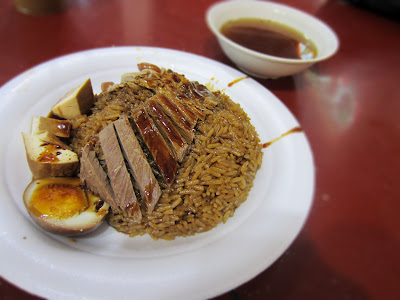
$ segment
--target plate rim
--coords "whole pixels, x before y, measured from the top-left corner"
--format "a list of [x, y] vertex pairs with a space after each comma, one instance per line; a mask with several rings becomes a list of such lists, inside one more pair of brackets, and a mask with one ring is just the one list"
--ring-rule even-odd
[[[82, 55], [95, 55], [99, 53], [106, 53], [118, 51], [138, 51], [138, 49], [148, 51], [157, 51], [174, 53], [200, 59], [211, 64], [216, 64], [219, 68], [224, 68], [240, 76], [247, 76], [237, 70], [222, 63], [203, 56], [178, 50], [166, 48], [149, 47], [139, 46], [124, 46], [122, 47], [112, 47], [98, 48], [76, 52], [57, 57], [39, 64], [21, 73], [10, 80], [0, 87], [0, 95], [6, 91], [18, 85], [18, 81], [26, 77], [32, 76], [31, 74], [32, 70], [37, 69], [45, 68], [57, 62]], [[304, 133], [302, 136], [308, 149], [306, 149], [307, 154], [312, 163], [309, 176], [311, 176], [309, 184], [309, 188], [311, 192], [308, 196], [309, 198], [308, 207], [305, 208], [306, 212], [302, 217], [303, 219], [299, 227], [294, 231], [292, 239], [286, 243], [283, 250], [279, 254], [275, 254], [273, 261], [266, 264], [259, 264], [259, 269], [253, 269], [250, 273], [240, 277], [237, 281], [227, 284], [220, 288], [216, 288], [212, 291], [207, 291], [203, 294], [198, 296], [205, 297], [214, 297], [233, 288], [250, 280], [268, 267], [282, 255], [284, 251], [290, 246], [301, 230], [308, 217], [312, 204], [314, 196], [315, 176], [315, 170], [311, 148]], [[31, 287], [21, 286], [13, 280], [9, 281], [4, 275], [4, 279], [16, 285], [32, 294], [36, 294], [40, 296], [46, 296], [39, 293], [56, 292], [52, 296], [61, 296], [55, 291], [51, 291], [50, 289], [37, 291], [37, 289]], [[268, 94], [274, 101], [278, 101], [290, 116], [298, 123], [296, 119], [281, 101], [266, 88], [253, 79], [249, 79], [252, 83], [268, 93]], [[4, 112], [3, 111], [4, 104], [0, 106], [0, 113]], [[19, 277], [15, 273], [13, 279]], [[1, 151], [4, 158], [3, 147]], [[4, 177], [1, 184], [4, 185]], [[0, 239], [3, 239], [4, 235], [1, 235]], [[7, 240], [10, 242], [17, 242], [15, 241]]]

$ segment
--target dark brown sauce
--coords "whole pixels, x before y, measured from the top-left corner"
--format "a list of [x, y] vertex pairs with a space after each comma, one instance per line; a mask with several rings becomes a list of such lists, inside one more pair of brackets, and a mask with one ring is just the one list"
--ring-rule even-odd
[[40, 154], [37, 160], [40, 162], [45, 163], [55, 163], [59, 161], [59, 159], [60, 158], [56, 157], [62, 153], [56, 150], [62, 149], [59, 145], [49, 144], [42, 144], [44, 145], [40, 145], [44, 148], [44, 151], [40, 153]]
[[137, 201], [133, 202], [132, 204], [132, 202], [125, 205], [125, 210], [128, 214], [129, 216], [133, 216], [138, 214], [139, 208], [138, 210], [138, 205], [139, 205]]
[[100, 199], [101, 200], [98, 200], [95, 204], [95, 211], [96, 213], [100, 211], [99, 210], [103, 207], [104, 203], [104, 201]]
[[70, 135], [71, 124], [69, 123], [61, 123], [57, 124], [57, 127], [62, 134], [67, 137]]
[[315, 57], [317, 53], [317, 50], [314, 44], [301, 33], [295, 29], [280, 23], [265, 19], [247, 18], [240, 18], [242, 19], [233, 20], [226, 22], [221, 28], [221, 33], [229, 39], [238, 44], [249, 49], [265, 54], [275, 56], [292, 59], [309, 59]]
[[153, 209], [153, 205], [155, 205], [153, 197], [153, 192], [156, 185], [156, 182], [152, 180], [145, 186], [144, 191], [144, 193], [146, 197], [144, 197], [145, 204], [148, 209]]
[[48, 118], [52, 118], [58, 120], [62, 120], [62, 118], [56, 115], [51, 111], [50, 111], [47, 116]]
[[288, 131], [284, 133], [280, 136], [270, 141], [263, 144], [262, 147], [265, 148], [269, 147], [269, 146], [278, 141], [282, 138], [290, 134], [297, 132], [301, 132], [305, 131], [301, 127], [297, 126]]

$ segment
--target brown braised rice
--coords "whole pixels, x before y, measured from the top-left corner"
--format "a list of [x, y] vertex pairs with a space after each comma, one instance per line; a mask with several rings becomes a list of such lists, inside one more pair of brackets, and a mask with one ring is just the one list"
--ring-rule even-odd
[[[216, 92], [219, 104], [214, 108], [214, 112], [205, 119], [197, 124], [194, 142], [189, 153], [179, 168], [175, 181], [171, 187], [164, 190], [160, 199], [153, 212], [145, 215], [141, 222], [137, 223], [127, 216], [110, 212], [108, 220], [109, 224], [117, 230], [132, 236], [148, 234], [155, 239], [173, 239], [178, 236], [187, 236], [210, 230], [220, 223], [225, 223], [229, 217], [233, 216], [236, 208], [245, 201], [247, 197], [257, 171], [261, 167], [262, 157], [262, 145], [255, 130], [246, 114], [239, 105], [235, 103], [222, 93]], [[97, 143], [99, 131], [122, 114], [129, 112], [135, 106], [153, 95], [150, 91], [128, 82], [108, 93], [99, 94], [92, 114], [73, 121], [74, 137], [71, 144], [74, 150], [78, 152], [87, 142], [93, 145], [100, 159], [102, 158], [101, 150]]]

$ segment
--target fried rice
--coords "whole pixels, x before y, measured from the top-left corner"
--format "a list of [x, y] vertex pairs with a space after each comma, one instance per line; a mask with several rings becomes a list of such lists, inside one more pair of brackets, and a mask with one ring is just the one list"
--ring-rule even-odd
[[[164, 188], [160, 199], [151, 213], [143, 212], [143, 219], [138, 223], [122, 212], [110, 212], [108, 216], [108, 223], [117, 230], [130, 236], [149, 234], [153, 239], [165, 239], [170, 240], [180, 236], [185, 237], [210, 230], [219, 224], [224, 223], [234, 215], [235, 211], [247, 198], [257, 171], [260, 167], [262, 162], [262, 146], [257, 133], [249, 118], [239, 104], [235, 103], [224, 93], [219, 91], [213, 92], [218, 103], [204, 120], [198, 122], [195, 128], [195, 136], [189, 152], [179, 167], [173, 184], [169, 188]], [[71, 146], [78, 154], [85, 144], [89, 143], [96, 152], [101, 163], [103, 158], [97, 135], [103, 128], [123, 115], [128, 115], [135, 107], [154, 95], [153, 91], [131, 82], [127, 82], [117, 85], [108, 91], [96, 95], [96, 102], [90, 114], [72, 120], [73, 126]]]

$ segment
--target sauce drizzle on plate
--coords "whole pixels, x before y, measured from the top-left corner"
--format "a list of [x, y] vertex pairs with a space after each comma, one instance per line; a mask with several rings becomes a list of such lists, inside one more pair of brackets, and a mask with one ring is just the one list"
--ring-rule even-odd
[[290, 134], [297, 132], [301, 132], [305, 131], [299, 126], [297, 126], [284, 133], [280, 136], [270, 141], [263, 144], [262, 146], [263, 148], [267, 148], [268, 147], [282, 138]]
[[244, 79], [249, 78], [249, 76], [243, 76], [245, 77], [238, 78], [229, 83], [228, 82], [228, 87], [231, 87], [235, 84], [239, 82]]

